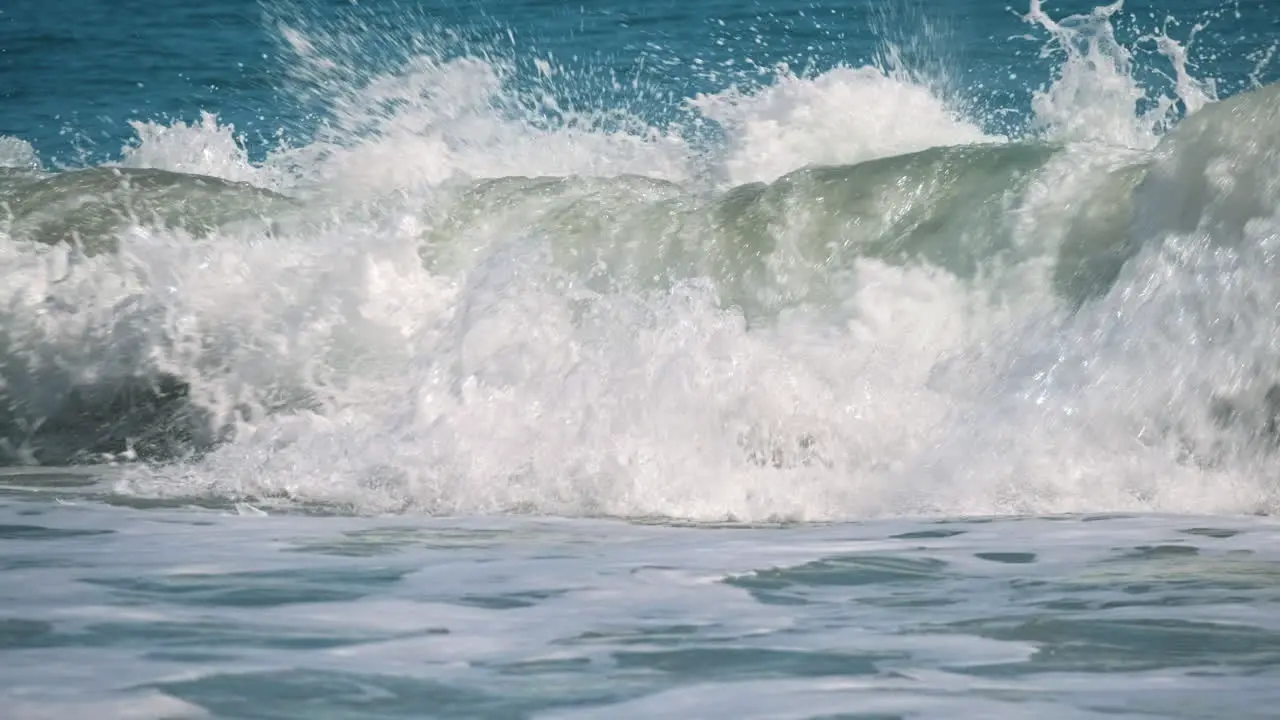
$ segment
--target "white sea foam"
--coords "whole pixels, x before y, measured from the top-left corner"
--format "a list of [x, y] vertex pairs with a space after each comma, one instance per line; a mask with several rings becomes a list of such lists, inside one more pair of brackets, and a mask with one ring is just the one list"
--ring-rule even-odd
[[693, 103], [707, 117], [728, 130], [730, 151], [723, 161], [727, 178], [733, 184], [772, 180], [801, 166], [852, 164], [939, 146], [1002, 141], [1000, 137], [988, 136], [925, 87], [900, 74], [874, 67], [839, 68], [812, 78], [800, 78], [787, 71], [780, 72], [772, 84], [749, 95], [732, 90], [697, 98]]
[[0, 135], [0, 167], [9, 168], [17, 168], [38, 169], [41, 163], [33, 146], [27, 141], [10, 136]]

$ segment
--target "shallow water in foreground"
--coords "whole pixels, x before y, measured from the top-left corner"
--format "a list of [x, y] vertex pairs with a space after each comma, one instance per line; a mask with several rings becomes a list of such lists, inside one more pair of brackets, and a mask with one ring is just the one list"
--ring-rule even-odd
[[8, 718], [422, 718], [426, 717], [1079, 718], [1270, 718], [1280, 697], [1280, 521], [1267, 518], [1124, 516], [903, 520], [796, 526], [686, 526], [605, 520], [397, 518], [266, 516], [250, 506], [209, 509], [105, 505], [67, 476], [9, 476], [0, 505], [0, 692]]

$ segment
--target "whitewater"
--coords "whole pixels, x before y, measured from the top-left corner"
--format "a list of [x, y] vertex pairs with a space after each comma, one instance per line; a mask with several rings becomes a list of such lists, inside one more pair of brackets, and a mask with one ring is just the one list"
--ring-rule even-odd
[[[443, 23], [450, 8], [226, 2], [221, 20], [269, 37], [283, 72], [265, 91], [256, 139], [211, 109], [183, 107], [186, 118], [134, 117], [116, 153], [67, 155], [90, 131], [0, 133], [0, 696], [4, 717], [234, 718], [479, 717], [1273, 717], [1280, 685], [1280, 88], [1271, 59], [1280, 36], [1278, 9], [1240, 2], [1168, 13], [1122, 3], [1070, 11], [1035, 0], [1017, 12], [973, 2], [976, 17], [1010, 32], [988, 50], [1010, 69], [968, 82], [945, 52], [963, 32], [908, 4], [872, 6], [870, 35], [845, 38], [851, 11], [779, 1], [766, 10], [597, 8], [621, 33], [656, 27], [641, 60], [663, 68], [644, 76], [580, 61], [614, 42], [549, 4], [519, 5], [562, 42], [556, 53], [529, 46], [523, 24], [492, 19], [482, 38]], [[863, 44], [869, 63], [825, 62], [839, 42]], [[158, 8], [171, 27], [204, 28], [184, 10]], [[674, 44], [693, 17], [711, 38]], [[0, 120], [20, 128], [16, 104]]]

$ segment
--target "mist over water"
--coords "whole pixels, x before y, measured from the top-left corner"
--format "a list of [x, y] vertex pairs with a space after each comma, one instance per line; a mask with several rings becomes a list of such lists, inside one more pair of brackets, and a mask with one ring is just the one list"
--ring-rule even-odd
[[[1280, 506], [1273, 456], [1280, 439], [1280, 286], [1275, 282], [1280, 219], [1280, 90], [1263, 84], [1220, 96], [1211, 68], [1192, 68], [1188, 27], [1156, 24], [1140, 41], [1120, 40], [1121, 3], [1071, 17], [1033, 1], [1025, 23], [1054, 72], [1031, 96], [1024, 129], [983, 114], [981, 89], [958, 90], [928, 62], [909, 66], [910, 44], [885, 45], [881, 64], [808, 71], [790, 64], [732, 77], [715, 91], [665, 99], [665, 124], [623, 107], [589, 108], [579, 101], [600, 86], [651, 106], [661, 91], [608, 76], [442, 33], [417, 35], [375, 63], [354, 20], [322, 26], [273, 12], [292, 76], [280, 94], [324, 109], [313, 136], [254, 157], [226, 121], [135, 122], [136, 138], [113, 163], [53, 171], [18, 137], [0, 141], [0, 233], [0, 457], [10, 464], [127, 463], [115, 491], [142, 497], [223, 498], [262, 504], [318, 503], [350, 512], [525, 513], [746, 521], [1115, 511], [1274, 513]], [[534, 62], [537, 80], [517, 72]]]

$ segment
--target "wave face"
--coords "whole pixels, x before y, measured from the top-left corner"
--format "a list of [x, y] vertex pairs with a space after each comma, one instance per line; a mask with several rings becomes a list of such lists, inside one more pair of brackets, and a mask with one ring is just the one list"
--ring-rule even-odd
[[6, 206], [5, 229], [11, 240], [51, 244], [64, 243], [76, 245], [88, 255], [117, 250], [117, 233], [133, 224], [180, 229], [203, 236], [222, 226], [257, 219], [269, 221], [274, 213], [283, 213], [290, 204], [290, 199], [244, 183], [234, 183], [220, 178], [145, 168], [93, 168], [50, 174], [12, 169], [0, 173], [0, 195]]
[[1271, 513], [1280, 510], [1280, 483], [1273, 470], [1280, 434], [1280, 86], [1262, 86], [1221, 99], [1188, 73], [1183, 47], [1163, 35], [1157, 45], [1175, 68], [1177, 98], [1148, 97], [1110, 28], [1119, 5], [1055, 21], [1034, 2], [1028, 17], [1062, 60], [1052, 83], [1034, 96], [1034, 133], [1016, 139], [988, 133], [930, 85], [894, 69], [844, 68], [800, 77], [783, 70], [762, 87], [700, 96], [687, 105], [717, 131], [712, 140], [614, 115], [553, 121], [508, 86], [500, 60], [419, 52], [383, 75], [354, 74], [336, 51], [357, 41], [284, 28], [301, 77], [329, 87], [333, 120], [311, 140], [251, 162], [230, 128], [209, 115], [195, 124], [137, 124], [138, 139], [113, 166], [49, 172], [21, 140], [0, 142], [0, 410], [0, 459], [12, 464], [128, 462], [117, 490], [142, 495], [317, 503], [363, 512], [479, 513], [517, 512], [722, 520], [815, 520], [888, 515], [1137, 511]]

